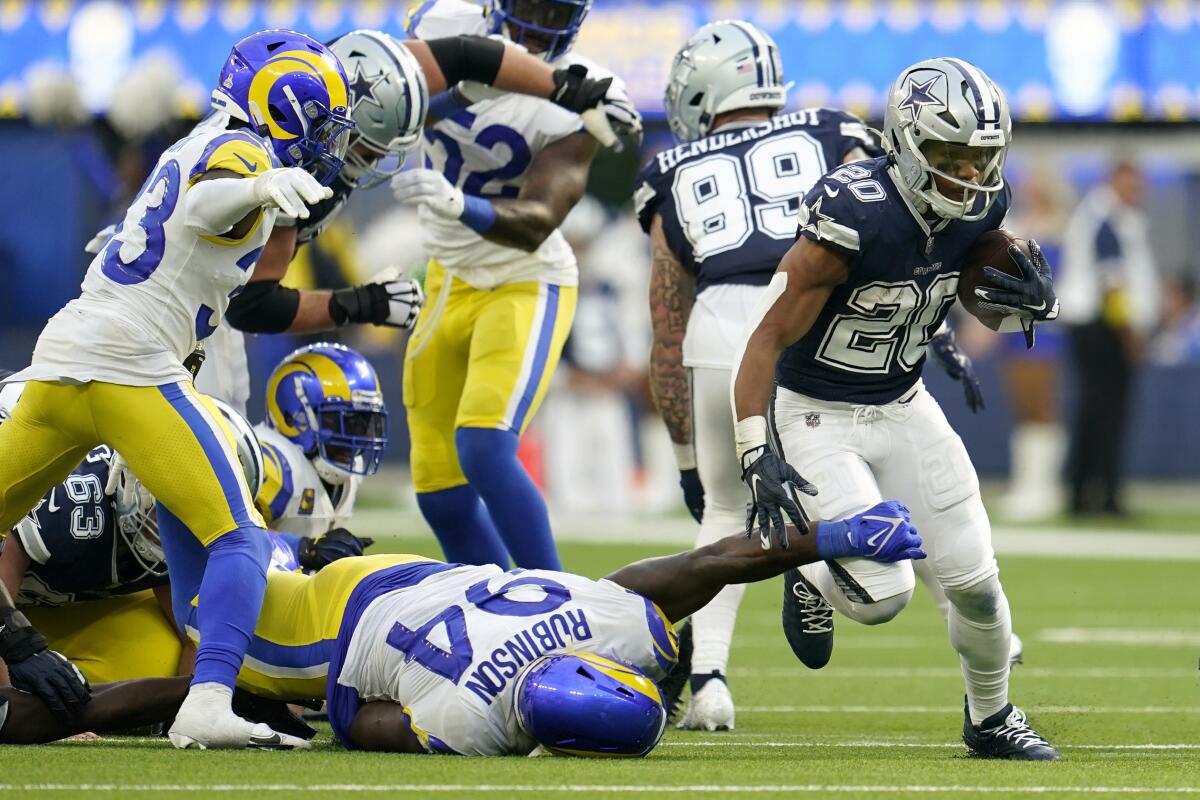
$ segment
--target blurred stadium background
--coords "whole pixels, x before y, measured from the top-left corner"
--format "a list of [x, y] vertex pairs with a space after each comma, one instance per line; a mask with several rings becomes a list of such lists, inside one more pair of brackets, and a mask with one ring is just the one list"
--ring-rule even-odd
[[[1133, 484], [1125, 519], [1084, 521], [1173, 531], [1194, 529], [1198, 518], [1192, 486], [1200, 479], [1200, 427], [1190, 421], [1200, 402], [1200, 316], [1195, 305], [1200, 202], [1200, 6], [1192, 2], [1076, 2], [976, 0], [734, 0], [652, 3], [599, 0], [587, 21], [578, 48], [623, 75], [649, 124], [642, 152], [603, 156], [592, 172], [591, 199], [569, 219], [568, 232], [581, 257], [583, 287], [566, 369], [525, 444], [525, 460], [560, 517], [607, 519], [625, 513], [662, 522], [682, 540], [690, 538], [665, 433], [653, 415], [644, 383], [649, 337], [646, 242], [629, 213], [633, 175], [641, 162], [670, 143], [660, 101], [671, 56], [693, 28], [716, 18], [745, 17], [770, 32], [782, 49], [793, 106], [828, 105], [847, 108], [878, 125], [886, 88], [899, 69], [923, 56], [958, 55], [977, 62], [1007, 91], [1018, 123], [1008, 171], [1017, 198], [1010, 228], [1038, 239], [1060, 266], [1065, 233], [1079, 202], [1123, 163], [1148, 225], [1149, 254], [1135, 266], [1150, 291], [1123, 285], [1120, 275], [1100, 269], [1110, 300], [1099, 323], [1110, 327], [1135, 365], [1129, 425], [1101, 425], [1124, 444], [1123, 465]], [[0, 182], [0, 367], [23, 367], [42, 324], [75, 294], [89, 260], [82, 248], [96, 231], [118, 218], [160, 151], [205, 111], [211, 83], [234, 40], [260, 28], [292, 27], [326, 39], [351, 28], [374, 27], [403, 36], [404, 2], [141, 0], [137, 2], [0, 0], [0, 150], [8, 158]], [[1058, 475], [1080, 392], [1066, 328], [1045, 331], [1040, 348], [1027, 355], [1016, 336], [1003, 342], [964, 319], [959, 336], [976, 361], [989, 406], [976, 417], [967, 412], [960, 389], [931, 367], [925, 377], [965, 440], [988, 487], [987, 498], [1001, 520], [1056, 517], [1065, 497], [1030, 496]], [[420, 228], [382, 189], [355, 194], [347, 215], [293, 264], [290, 283], [341, 286], [396, 263], [417, 269], [423, 260]], [[380, 510], [409, 507], [399, 372], [404, 342], [384, 331], [367, 331], [350, 343], [368, 353], [384, 377], [394, 425], [388, 470], [368, 483], [368, 500]], [[300, 341], [282, 337], [250, 337], [252, 376], [251, 418], [261, 420], [261, 389], [271, 365]], [[1015, 492], [1009, 492], [1013, 445], [1045, 468], [1017, 468]], [[1152, 291], [1151, 302], [1122, 302], [1128, 292]], [[381, 513], [370, 527], [396, 524]]]

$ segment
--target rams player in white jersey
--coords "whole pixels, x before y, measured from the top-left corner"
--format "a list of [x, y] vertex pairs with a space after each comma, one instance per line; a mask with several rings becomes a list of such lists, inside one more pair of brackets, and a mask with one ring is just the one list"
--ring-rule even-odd
[[[512, 95], [500, 96], [469, 86], [433, 101], [433, 115], [442, 117], [425, 135], [425, 168], [406, 171], [392, 179], [392, 190], [399, 201], [420, 207], [431, 257], [424, 282], [428, 308], [409, 340], [404, 370], [404, 397], [412, 441], [411, 464], [419, 506], [451, 561], [557, 568], [559, 563], [542, 497], [515, 455], [519, 439], [544, 397], [574, 316], [578, 283], [575, 256], [557, 228], [584, 192], [597, 142], [582, 132], [579, 119], [544, 101]], [[463, 0], [428, 0], [414, 9], [407, 24], [409, 35], [421, 39], [458, 34], [496, 34], [515, 41], [555, 65], [597, 76], [601, 68], [568, 52], [590, 5], [590, 0], [495, 1], [485, 10]], [[640, 120], [615, 78], [604, 101], [607, 115], [627, 131], [640, 132]]]
[[[281, 285], [297, 248], [315, 239], [339, 214], [354, 190], [381, 184], [402, 168], [407, 152], [418, 143], [429, 107], [429, 94], [468, 79], [509, 91], [550, 98], [570, 118], [600, 102], [606, 88], [602, 82], [557, 70], [518, 48], [478, 36], [455, 36], [427, 41], [398, 41], [381, 31], [357, 30], [338, 37], [328, 46], [343, 64], [350, 79], [350, 112], [356, 127], [351, 133], [346, 162], [331, 187], [333, 195], [311, 206], [306, 218], [280, 217], [246, 289], [231, 301], [225, 322], [208, 343], [208, 363], [196, 385], [243, 411], [250, 387], [241, 331], [257, 333], [308, 333], [357, 324], [371, 324], [407, 329], [415, 322], [421, 301], [420, 285], [392, 271], [373, 277], [368, 283], [337, 290], [292, 288]], [[601, 139], [610, 133], [603, 114], [588, 119]], [[228, 125], [228, 117], [216, 114], [202, 125]]]
[[[213, 105], [238, 117], [245, 126], [229, 131], [202, 129], [183, 139], [163, 153], [113, 238], [92, 261], [79, 296], [51, 319], [38, 340], [30, 367], [15, 376], [28, 383], [10, 421], [0, 428], [0, 530], [6, 530], [32, 508], [45, 491], [65, 478], [92, 447], [104, 442], [116, 449], [153, 495], [183, 524], [163, 540], [175, 591], [199, 591], [208, 601], [193, 685], [170, 733], [176, 747], [288, 747], [303, 743], [239, 718], [231, 709], [230, 696], [265, 589], [266, 535], [232, 448], [228, 428], [210, 402], [196, 392], [182, 361], [219, 323], [231, 296], [242, 289], [280, 213], [304, 216], [307, 204], [331, 195], [326, 184], [341, 167], [347, 132], [353, 125], [347, 114], [347, 78], [338, 60], [311, 37], [287, 31], [267, 31], [247, 37], [234, 47], [213, 93]], [[176, 573], [182, 569], [191, 578], [181, 586]]]
[[[758, 542], [738, 534], [686, 553], [633, 563], [598, 581], [561, 572], [447, 564], [414, 556], [386, 555], [341, 559], [315, 575], [271, 572], [258, 626], [238, 682], [257, 695], [282, 700], [325, 698], [335, 736], [350, 749], [477, 755], [527, 754], [540, 747], [559, 754], [642, 757], [656, 745], [666, 725], [666, 711], [656, 681], [663, 678], [677, 659], [677, 640], [672, 624], [703, 606], [726, 584], [766, 580], [794, 566], [832, 557], [858, 556], [888, 562], [925, 556], [903, 505], [888, 501], [850, 519], [806, 525], [803, 533], [792, 530], [791, 548], [763, 550]], [[0, 715], [0, 742], [44, 741], [72, 733], [70, 723], [56, 722], [41, 704], [0, 688], [0, 707], [7, 699], [13, 706], [7, 726]], [[122, 695], [119, 684], [97, 689], [126, 707], [109, 708], [97, 724], [116, 726], [116, 716], [169, 714], [170, 682], [146, 684], [146, 697]]]

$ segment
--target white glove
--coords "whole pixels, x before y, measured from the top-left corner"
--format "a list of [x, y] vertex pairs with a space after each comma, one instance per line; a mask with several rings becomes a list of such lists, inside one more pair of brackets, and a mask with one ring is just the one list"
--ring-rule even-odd
[[[601, 107], [611, 128], [620, 138], [625, 140], [634, 147], [639, 147], [643, 136], [643, 123], [642, 118], [628, 95], [623, 88], [614, 83], [606, 94]], [[585, 127], [587, 122], [585, 118]]]
[[307, 219], [310, 215], [307, 205], [316, 203], [333, 196], [332, 188], [321, 185], [312, 175], [300, 168], [275, 168], [267, 171], [253, 180], [254, 195], [265, 205], [272, 205], [280, 209], [283, 215], [297, 219]]
[[122, 456], [115, 451], [109, 463], [109, 474], [105, 489], [105, 495], [111, 497], [119, 516], [129, 513], [138, 508], [148, 508], [154, 504], [154, 498], [135, 476]]
[[392, 177], [390, 185], [394, 196], [399, 202], [411, 205], [422, 205], [438, 215], [455, 221], [461, 218], [465, 207], [465, 199], [462, 191], [450, 184], [440, 172], [428, 169], [419, 168], [402, 172]]
[[412, 330], [415, 324], [424, 301], [423, 291], [419, 282], [407, 277], [399, 267], [391, 267], [373, 276], [372, 284], [382, 285], [388, 296], [388, 314], [386, 319], [378, 324]]
[[111, 224], [97, 232], [88, 242], [85, 246], [85, 252], [92, 254], [96, 254], [100, 252], [116, 232], [117, 224]]

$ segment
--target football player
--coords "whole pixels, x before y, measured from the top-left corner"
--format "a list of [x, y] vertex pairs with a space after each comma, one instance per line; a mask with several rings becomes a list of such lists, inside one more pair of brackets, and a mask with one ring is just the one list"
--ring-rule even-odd
[[[772, 531], [786, 542], [782, 519], [836, 518], [872, 505], [882, 495], [902, 497], [928, 542], [931, 569], [949, 601], [949, 632], [966, 680], [964, 739], [973, 753], [993, 759], [1050, 760], [1060, 756], [1007, 698], [1011, 624], [975, 472], [963, 444], [919, 379], [927, 345], [955, 301], [959, 267], [968, 248], [981, 233], [998, 228], [1010, 203], [1003, 171], [1012, 125], [1005, 96], [980, 69], [960, 59], [935, 57], [904, 70], [890, 89], [883, 130], [884, 157], [841, 166], [822, 178], [800, 205], [799, 236], [782, 260], [735, 371], [733, 395], [737, 449], [754, 504], [748, 525], [757, 518], [763, 547], [771, 546]], [[832, 629], [829, 607], [867, 625], [887, 622], [908, 603], [915, 581], [910, 564], [882, 565], [851, 559], [806, 566], [788, 573], [784, 613], [785, 631], [800, 660], [816, 669], [829, 661]], [[1006, 316], [1006, 327], [1024, 330], [1032, 342], [1033, 324], [1057, 316], [1057, 298], [1039, 250], [1030, 259], [1010, 248], [1023, 276], [1012, 279], [988, 268], [992, 286], [977, 289], [981, 299]]]
[[312, 572], [340, 557], [361, 555], [372, 540], [353, 536], [347, 529], [362, 478], [378, 471], [388, 440], [388, 415], [377, 376], [368, 359], [341, 344], [320, 343], [299, 348], [284, 358], [275, 368], [267, 381], [266, 420], [255, 428], [264, 458], [266, 481], [257, 503], [272, 531], [279, 531], [296, 553], [295, 566]]
[[[543, 498], [516, 456], [518, 440], [536, 412], [549, 385], [573, 318], [577, 291], [576, 259], [558, 228], [583, 193], [598, 143], [581, 130], [579, 118], [543, 100], [515, 95], [494, 96], [469, 85], [450, 98], [434, 98], [443, 116], [425, 135], [425, 168], [403, 172], [392, 179], [393, 193], [402, 203], [419, 206], [430, 255], [424, 286], [431, 303], [409, 340], [404, 368], [404, 398], [410, 430], [412, 475], [420, 508], [450, 561], [556, 569], [559, 565]], [[487, 10], [463, 0], [428, 0], [414, 9], [406, 26], [417, 40], [456, 34], [496, 34], [519, 43], [558, 68], [594, 76], [608, 73], [570, 52], [591, 0], [496, 0]], [[623, 130], [637, 135], [641, 122], [616, 79], [604, 103], [609, 117], [624, 119]]]
[[[787, 91], [776, 44], [766, 33], [743, 21], [718, 21], [698, 29], [674, 58], [665, 99], [669, 126], [681, 145], [660, 153], [644, 167], [634, 196], [639, 222], [651, 238], [650, 306], [654, 332], [650, 365], [651, 390], [674, 444], [686, 505], [700, 525], [696, 546], [707, 545], [744, 522], [748, 498], [731, 444], [734, 434], [729, 412], [730, 373], [746, 324], [794, 235], [800, 199], [830, 167], [865, 158], [872, 141], [862, 121], [844, 112], [820, 107], [781, 114]], [[692, 705], [679, 727], [717, 730], [734, 728], [734, 704], [725, 679], [733, 629], [744, 586], [730, 585], [693, 617]]]
[[[62, 484], [52, 488], [0, 543], [0, 579], [29, 618], [47, 638], [51, 648], [66, 655], [89, 680], [98, 684], [137, 678], [192, 674], [195, 647], [175, 628], [168, 571], [157, 528], [155, 499], [129, 472], [120, 473], [119, 461], [110, 447], [102, 445], [92, 450]], [[343, 554], [362, 555], [362, 548], [342, 554], [353, 542], [338, 541], [336, 549], [310, 539], [268, 532], [273, 540], [270, 568], [291, 571], [304, 563], [313, 568]], [[250, 423], [220, 401], [213, 401], [235, 436], [237, 460], [252, 492], [263, 486], [264, 458]], [[0, 393], [0, 424], [19, 397], [23, 384], [8, 383]], [[261, 494], [255, 499], [260, 511], [267, 507]], [[105, 489], [116, 482], [113, 492]]]
[[[675, 663], [677, 642], [672, 624], [706, 604], [724, 585], [769, 579], [791, 567], [821, 558], [856, 556], [887, 562], [925, 556], [903, 505], [885, 501], [861, 516], [794, 529], [791, 548], [766, 550], [740, 533], [686, 553], [636, 562], [598, 581], [560, 572], [446, 564], [414, 556], [382, 555], [342, 559], [315, 575], [271, 572], [258, 628], [238, 683], [261, 697], [297, 701], [325, 697], [335, 736], [350, 749], [477, 755], [527, 754], [539, 747], [572, 755], [641, 756], [653, 749], [665, 728], [666, 714], [656, 681]], [[38, 703], [22, 701], [0, 728], [0, 741], [41, 741], [67, 734]], [[152, 704], [169, 713], [170, 683], [147, 684], [148, 697], [125, 696], [130, 704]], [[40, 738], [22, 733], [34, 721]], [[0, 688], [0, 706], [15, 693]], [[100, 690], [118, 691], [119, 683]]]
[[[309, 207], [307, 216], [280, 218], [244, 291], [230, 302], [226, 325], [217, 331], [209, 345], [209, 365], [196, 382], [200, 390], [226, 400], [242, 411], [249, 394], [248, 373], [241, 331], [258, 333], [315, 332], [353, 324], [373, 324], [406, 329], [414, 325], [422, 300], [419, 284], [389, 272], [363, 285], [337, 290], [298, 290], [281, 285], [296, 249], [317, 237], [341, 211], [354, 190], [385, 182], [403, 166], [407, 152], [418, 142], [430, 105], [430, 96], [466, 79], [551, 99], [560, 112], [578, 121], [574, 112], [582, 112], [601, 101], [607, 84], [564, 70], [557, 70], [518, 49], [479, 36], [453, 36], [427, 41], [399, 41], [379, 31], [357, 30], [338, 37], [328, 46], [344, 65], [350, 79], [351, 118], [355, 121], [344, 166], [331, 186], [333, 195]], [[231, 123], [228, 114], [216, 114], [201, 125], [225, 127]], [[604, 137], [608, 126], [599, 114], [597, 135]]]
[[173, 573], [178, 562], [187, 561], [190, 574], [202, 574], [207, 607], [193, 685], [169, 733], [178, 747], [302, 746], [304, 742], [242, 719], [231, 710], [232, 690], [264, 592], [268, 539], [231, 445], [231, 433], [213, 404], [195, 390], [182, 361], [219, 324], [231, 296], [241, 290], [268, 239], [278, 213], [304, 217], [308, 206], [333, 194], [327, 185], [340, 171], [349, 129], [347, 78], [341, 64], [326, 47], [307, 36], [289, 31], [266, 31], [245, 38], [234, 47], [218, 79], [213, 102], [245, 121], [236, 130], [201, 129], [173, 144], [161, 156], [117, 231], [91, 263], [80, 294], [46, 324], [34, 351], [31, 366], [16, 376], [28, 383], [10, 421], [0, 427], [0, 530], [9, 530], [52, 487], [63, 481], [96, 445], [105, 443], [117, 450], [149, 491], [185, 523], [172, 530], [186, 541], [162, 541]]

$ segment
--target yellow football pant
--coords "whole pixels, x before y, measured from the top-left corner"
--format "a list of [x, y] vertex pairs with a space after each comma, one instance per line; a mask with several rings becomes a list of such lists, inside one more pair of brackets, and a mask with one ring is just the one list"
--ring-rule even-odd
[[[312, 575], [295, 572], [269, 571], [261, 613], [237, 679], [237, 685], [264, 697], [292, 701], [324, 699], [329, 665], [351, 593], [363, 579], [380, 570], [406, 563], [431, 561], [428, 557], [396, 554], [341, 558]], [[196, 626], [197, 600], [193, 604], [185, 629], [194, 642], [199, 638]]]
[[535, 281], [511, 283], [491, 289], [477, 289], [447, 273], [435, 259], [429, 263], [425, 284], [427, 297], [438, 298], [422, 317], [408, 343], [404, 371], [404, 397], [411, 440], [411, 468], [417, 493], [435, 492], [467, 484], [456, 453], [454, 435], [457, 428], [470, 427], [524, 431], [545, 396], [573, 320], [577, 297], [577, 287], [551, 285]]
[[223, 534], [241, 527], [266, 527], [254, 506], [236, 455], [235, 436], [210, 399], [198, 393], [188, 381], [153, 387], [135, 387], [99, 382], [79, 384], [33, 381], [27, 384], [10, 420], [0, 426], [0, 530], [8, 530], [34, 507], [47, 490], [63, 481], [92, 448], [103, 443], [121, 453], [135, 475], [206, 547]]

